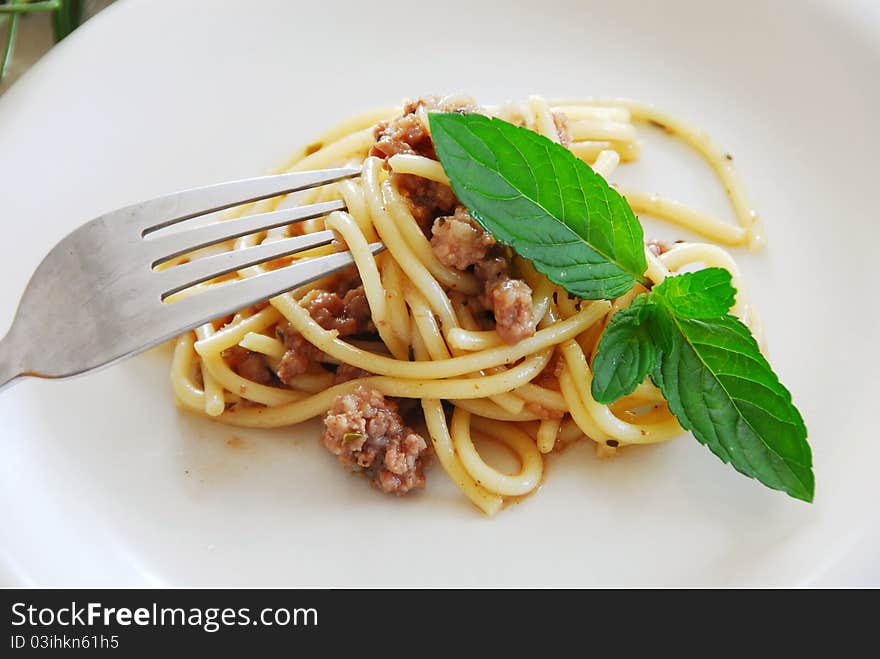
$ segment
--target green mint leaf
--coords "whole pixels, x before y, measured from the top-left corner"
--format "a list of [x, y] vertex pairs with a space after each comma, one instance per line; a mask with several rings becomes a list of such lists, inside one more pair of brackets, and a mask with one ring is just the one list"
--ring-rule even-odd
[[762, 355], [748, 328], [733, 316], [700, 319], [677, 316], [672, 307], [655, 311], [650, 320], [652, 331], [659, 343], [660, 357], [652, 373], [652, 379], [661, 389], [670, 409], [682, 425], [724, 462], [732, 465], [737, 471], [754, 478], [771, 488], [784, 491], [793, 497], [810, 502], [814, 495], [814, 477], [811, 466], [811, 451], [806, 439], [807, 433], [802, 417], [792, 403], [790, 393], [780, 382]]
[[653, 288], [652, 295], [672, 310], [676, 316], [684, 318], [715, 318], [725, 316], [734, 303], [736, 291], [731, 284], [731, 275], [726, 269], [715, 267], [669, 277]]
[[[609, 403], [632, 392], [649, 372], [662, 391], [670, 409], [684, 427], [716, 455], [742, 473], [801, 500], [813, 501], [814, 489], [811, 453], [803, 420], [746, 327], [728, 312], [736, 298], [729, 271], [710, 268], [669, 278], [614, 316], [603, 334], [593, 366], [592, 394], [598, 402]], [[625, 200], [568, 150], [531, 131], [479, 114], [433, 114], [428, 115], [435, 148], [453, 189], [474, 218], [500, 242], [511, 247], [552, 281], [582, 299], [612, 299], [626, 293], [637, 281], [650, 285], [642, 276], [646, 268], [641, 227]]]
[[651, 291], [636, 298], [629, 308], [616, 313], [603, 333], [593, 365], [592, 395], [597, 401], [607, 405], [632, 392], [649, 371], [681, 425], [724, 462], [732, 465], [737, 471], [804, 501], [813, 501], [814, 477], [806, 427], [786, 388], [779, 381], [759, 349], [748, 328], [728, 313], [736, 298], [729, 271], [719, 268], [710, 269], [669, 277]]
[[625, 199], [567, 149], [534, 132], [497, 119], [477, 114], [431, 113], [429, 119], [434, 146], [455, 193], [476, 220], [500, 242], [511, 247], [552, 281], [582, 299], [612, 299], [626, 293], [638, 281], [646, 283], [642, 275], [646, 269], [642, 228]]
[[615, 313], [602, 335], [597, 353], [593, 362], [593, 378], [591, 388], [593, 398], [599, 403], [610, 404], [633, 392], [655, 366], [657, 355], [656, 345], [650, 333], [650, 317], [657, 309], [651, 302], [648, 294], [642, 294], [633, 301], [631, 306]]

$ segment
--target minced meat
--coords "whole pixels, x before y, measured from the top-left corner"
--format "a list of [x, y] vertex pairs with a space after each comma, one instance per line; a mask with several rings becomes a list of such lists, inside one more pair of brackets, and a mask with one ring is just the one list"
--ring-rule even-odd
[[370, 376], [374, 374], [351, 364], [345, 363], [341, 363], [338, 367], [335, 373], [334, 380], [334, 384], [338, 384], [352, 380]]
[[436, 159], [436, 153], [427, 127], [423, 125], [418, 112], [421, 106], [425, 111], [454, 112], [475, 112], [480, 110], [470, 99], [453, 98], [449, 99], [441, 99], [435, 96], [427, 96], [405, 104], [401, 116], [393, 120], [377, 124], [374, 130], [375, 143], [370, 151], [370, 155], [385, 158], [398, 154], [415, 154]]
[[[300, 301], [301, 305], [323, 329], [337, 331], [339, 336], [345, 336], [370, 333], [375, 331], [368, 302], [362, 285], [356, 272], [344, 274], [335, 285], [335, 290], [315, 289], [308, 292]], [[285, 384], [292, 385], [296, 377], [308, 371], [310, 367], [324, 357], [323, 352], [311, 344], [288, 323], [276, 327], [276, 334], [285, 345], [285, 352], [280, 361], [275, 375]]]
[[475, 265], [475, 274], [483, 283], [483, 292], [482, 301], [485, 307], [493, 313], [496, 323], [496, 331], [505, 342], [512, 345], [535, 334], [536, 321], [532, 300], [532, 289], [522, 280], [509, 277], [508, 270], [508, 263], [504, 257], [496, 256], [485, 259]]
[[[399, 154], [414, 154], [436, 159], [436, 154], [430, 134], [417, 113], [420, 107], [428, 111], [453, 112], [474, 112], [480, 109], [469, 99], [441, 99], [437, 97], [424, 97], [405, 105], [401, 117], [377, 125], [374, 131], [375, 141], [369, 155], [385, 158]], [[399, 193], [407, 199], [411, 211], [417, 223], [427, 234], [435, 217], [451, 214], [458, 202], [450, 186], [413, 175], [396, 173], [391, 176], [392, 182]]]
[[409, 209], [417, 223], [425, 233], [430, 228], [433, 220], [441, 215], [448, 215], [452, 213], [458, 203], [457, 199], [450, 186], [415, 175], [394, 173], [391, 178], [392, 182], [400, 194], [407, 200]]
[[486, 286], [484, 295], [487, 300], [496, 320], [496, 331], [507, 344], [514, 345], [523, 339], [534, 335], [536, 325], [532, 300], [532, 292], [530, 288], [523, 280], [507, 278], [501, 278]]
[[453, 215], [440, 217], [435, 220], [432, 229], [431, 245], [434, 253], [440, 262], [447, 266], [463, 270], [485, 259], [488, 248], [496, 244], [494, 237], [479, 225], [470, 215], [464, 206], [458, 205]]
[[251, 351], [237, 345], [223, 351], [222, 355], [229, 367], [236, 373], [246, 379], [266, 386], [274, 381], [274, 376], [263, 354]]
[[322, 437], [323, 444], [348, 470], [365, 472], [373, 484], [385, 492], [403, 495], [415, 488], [423, 488], [425, 483], [425, 470], [430, 459], [429, 447], [424, 438], [405, 425], [395, 402], [387, 399], [377, 390], [361, 386], [351, 393], [337, 396], [324, 419], [325, 430]]
[[375, 143], [371, 150], [370, 155], [386, 158], [398, 154], [417, 154], [432, 158], [436, 156], [431, 138], [418, 116], [412, 112], [392, 121], [379, 123], [374, 130]]
[[311, 365], [319, 360], [323, 355], [322, 351], [310, 343], [288, 323], [275, 329], [279, 339], [283, 341], [285, 348], [285, 352], [280, 361], [276, 373], [277, 377], [285, 384], [293, 385], [296, 377], [308, 371]]
[[338, 331], [340, 337], [374, 331], [370, 310], [362, 284], [349, 290], [342, 295], [322, 289], [314, 289], [308, 292], [300, 301], [301, 306], [306, 309], [315, 321], [325, 329]]

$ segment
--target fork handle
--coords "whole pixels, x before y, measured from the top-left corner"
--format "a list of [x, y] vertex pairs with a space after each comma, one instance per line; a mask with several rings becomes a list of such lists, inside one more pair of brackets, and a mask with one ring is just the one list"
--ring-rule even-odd
[[0, 391], [12, 383], [23, 374], [24, 369], [21, 365], [20, 356], [17, 352], [13, 344], [11, 336], [8, 334], [0, 340]]

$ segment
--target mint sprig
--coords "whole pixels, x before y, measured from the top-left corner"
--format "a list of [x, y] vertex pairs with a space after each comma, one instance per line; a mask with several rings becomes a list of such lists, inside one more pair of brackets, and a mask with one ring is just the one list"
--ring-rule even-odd
[[648, 319], [655, 312], [654, 305], [647, 294], [643, 294], [634, 299], [631, 306], [616, 313], [603, 333], [602, 342], [593, 363], [593, 378], [592, 389], [595, 400], [602, 402], [595, 392], [604, 400], [613, 402], [633, 392], [636, 388], [655, 367], [657, 356], [657, 345], [650, 333]]
[[736, 290], [731, 286], [732, 276], [725, 268], [706, 268], [690, 275], [670, 277], [652, 290], [653, 297], [673, 309], [676, 315], [683, 318], [712, 318], [726, 315], [735, 302]]
[[[719, 268], [710, 268], [669, 278], [634, 301], [633, 306], [615, 315], [601, 338], [594, 364], [593, 397], [599, 402], [608, 404], [633, 391], [649, 372], [679, 422], [724, 462], [730, 464], [738, 471], [798, 499], [813, 501], [814, 483], [806, 428], [788, 390], [783, 386], [760, 351], [748, 328], [728, 312], [736, 296], [729, 271]], [[636, 312], [624, 314], [635, 306]]]
[[434, 146], [455, 193], [476, 220], [500, 242], [511, 247], [553, 282], [582, 299], [612, 299], [626, 293], [637, 281], [647, 283], [643, 276], [646, 269], [642, 228], [626, 201], [586, 164], [574, 156], [569, 150], [534, 132], [497, 119], [477, 114], [431, 113], [429, 119]]
[[[607, 405], [633, 392], [648, 375], [660, 388], [671, 411], [683, 426], [725, 463], [771, 487], [808, 502], [814, 498], [814, 480], [806, 428], [787, 391], [762, 355], [748, 328], [728, 312], [736, 299], [730, 273], [718, 267], [670, 277], [614, 315], [602, 335], [593, 365], [592, 396]], [[626, 293], [638, 282], [651, 287], [643, 275], [646, 268], [642, 228], [625, 199], [567, 149], [527, 129], [477, 114], [433, 114], [428, 115], [435, 149], [455, 193], [478, 223], [566, 291], [584, 299], [612, 299]]]

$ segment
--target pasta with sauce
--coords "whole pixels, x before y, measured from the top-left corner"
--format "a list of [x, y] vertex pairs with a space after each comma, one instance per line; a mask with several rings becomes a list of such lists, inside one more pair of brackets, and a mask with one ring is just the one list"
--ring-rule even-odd
[[[545, 454], [574, 441], [591, 440], [602, 457], [610, 457], [623, 446], [668, 441], [684, 432], [649, 378], [631, 394], [611, 405], [598, 404], [591, 395], [591, 361], [608, 320], [646, 289], [639, 285], [617, 300], [577, 300], [494, 240], [456, 199], [432, 145], [427, 114], [431, 110], [484, 113], [533, 130], [562, 145], [606, 179], [619, 167], [641, 156], [636, 127], [641, 123], [661, 125], [706, 158], [727, 191], [739, 223], [728, 223], [669, 199], [631, 189], [620, 189], [635, 213], [654, 216], [706, 237], [707, 243], [646, 243], [647, 279], [656, 284], [671, 274], [696, 265], [727, 268], [739, 293], [733, 312], [761, 339], [759, 320], [747, 300], [737, 265], [721, 246], [762, 247], [761, 227], [730, 162], [704, 133], [649, 106], [623, 100], [545, 100], [535, 95], [522, 102], [482, 108], [466, 96], [423, 99], [357, 116], [335, 127], [293, 157], [281, 172], [360, 164], [361, 177], [240, 207], [233, 216], [272, 211], [280, 206], [343, 199], [347, 210], [238, 239], [222, 249], [237, 249], [304, 233], [332, 228], [353, 255], [356, 267], [201, 327], [176, 339], [172, 369], [172, 386], [181, 406], [230, 425], [261, 428], [289, 427], [314, 417], [324, 416], [323, 443], [348, 469], [365, 472], [381, 490], [402, 494], [424, 485], [426, 467], [432, 455], [463, 493], [485, 514], [495, 514], [507, 499], [529, 494], [541, 484]], [[474, 439], [499, 442], [519, 457], [518, 473], [497, 470], [481, 456]], [[241, 271], [232, 277], [244, 277], [337, 249], [332, 244]], [[225, 283], [223, 277], [180, 293], [186, 295]], [[405, 422], [421, 413], [426, 434]], [[374, 256], [367, 245], [379, 239], [387, 250]]]

